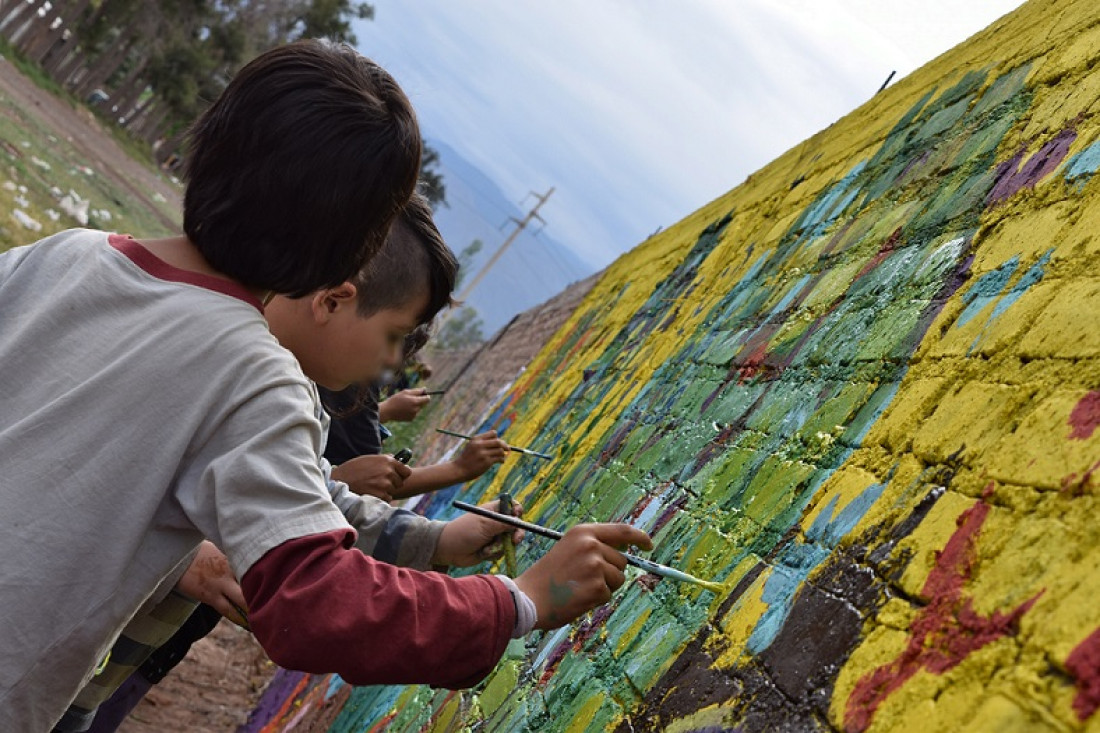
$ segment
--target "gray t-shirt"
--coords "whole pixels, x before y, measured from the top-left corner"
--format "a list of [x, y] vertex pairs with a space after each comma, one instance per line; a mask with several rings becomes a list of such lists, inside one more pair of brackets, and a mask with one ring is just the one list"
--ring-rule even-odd
[[0, 255], [0, 616], [0, 730], [50, 730], [129, 618], [205, 535], [226, 553], [238, 578], [269, 550], [292, 538], [348, 527], [330, 498], [318, 462], [321, 434], [308, 383], [293, 356], [272, 338], [255, 298], [228, 281], [187, 273], [163, 263], [131, 240], [88, 230], [71, 230]]

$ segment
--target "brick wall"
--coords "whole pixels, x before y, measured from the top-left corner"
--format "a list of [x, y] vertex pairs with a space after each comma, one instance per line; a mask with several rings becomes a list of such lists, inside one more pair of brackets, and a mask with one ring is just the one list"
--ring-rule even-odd
[[[637, 576], [583, 623], [533, 638], [475, 690], [458, 693], [416, 687], [351, 690], [337, 680], [304, 678], [284, 696], [332, 731], [513, 730], [1100, 731], [1100, 508], [1096, 475], [1100, 457], [1100, 180], [1100, 7], [1092, 0], [1035, 0], [888, 89], [676, 225], [641, 244], [613, 265], [482, 422], [513, 442], [557, 455], [552, 463], [524, 457], [458, 494], [473, 502], [507, 489], [526, 505], [528, 519], [559, 528], [590, 519], [632, 521], [655, 535], [654, 559], [724, 584], [723, 593]], [[533, 539], [519, 552], [522, 566], [546, 551], [545, 540]]]

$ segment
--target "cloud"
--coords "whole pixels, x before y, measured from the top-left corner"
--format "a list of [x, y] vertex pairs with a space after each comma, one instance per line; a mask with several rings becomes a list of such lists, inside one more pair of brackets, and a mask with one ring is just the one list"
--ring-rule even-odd
[[738, 184], [744, 177], [868, 99], [895, 68], [902, 75], [980, 29], [1017, 3], [1010, 0], [972, 0], [964, 4], [932, 0], [919, 4], [882, 0], [705, 0], [670, 2], [561, 0], [540, 4], [487, 0], [465, 2], [376, 0], [376, 20], [355, 26], [361, 49], [391, 71], [410, 95], [428, 135], [446, 141], [519, 201], [531, 190], [558, 189], [543, 211], [553, 235], [595, 266], [602, 266], [662, 226], [667, 226]]

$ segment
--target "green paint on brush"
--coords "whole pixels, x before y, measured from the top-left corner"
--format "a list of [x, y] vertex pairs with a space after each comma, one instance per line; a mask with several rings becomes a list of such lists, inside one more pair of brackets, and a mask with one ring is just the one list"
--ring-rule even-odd
[[[517, 566], [515, 548], [514, 542], [510, 533], [502, 536], [502, 542], [506, 572], [509, 577], [515, 578], [517, 575]], [[498, 505], [500, 513], [510, 516], [514, 516], [515, 512], [511, 495], [506, 492], [501, 492], [498, 498], [499, 503]]]

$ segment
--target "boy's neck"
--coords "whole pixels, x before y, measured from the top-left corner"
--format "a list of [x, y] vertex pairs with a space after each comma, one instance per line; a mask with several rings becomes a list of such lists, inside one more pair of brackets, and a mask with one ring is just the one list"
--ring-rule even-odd
[[[137, 241], [159, 259], [172, 266], [184, 270], [235, 282], [233, 279], [212, 267], [195, 246], [185, 235], [159, 239], [142, 239]], [[271, 295], [270, 291], [257, 288], [246, 288], [266, 305]]]

